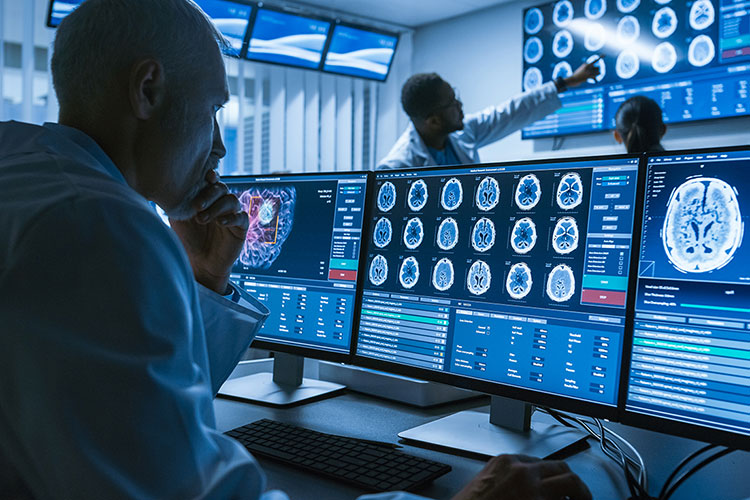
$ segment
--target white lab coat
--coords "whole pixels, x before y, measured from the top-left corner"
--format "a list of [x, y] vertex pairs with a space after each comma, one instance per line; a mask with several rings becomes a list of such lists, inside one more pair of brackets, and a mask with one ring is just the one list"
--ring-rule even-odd
[[[475, 164], [480, 162], [478, 150], [509, 135], [546, 116], [560, 108], [561, 104], [554, 82], [548, 82], [539, 88], [516, 96], [500, 105], [487, 108], [477, 113], [466, 115], [464, 119], [464, 128], [449, 135], [449, 139], [461, 164]], [[377, 169], [396, 169], [437, 165], [415, 127], [411, 122], [407, 129], [397, 141], [387, 156], [378, 163]]]

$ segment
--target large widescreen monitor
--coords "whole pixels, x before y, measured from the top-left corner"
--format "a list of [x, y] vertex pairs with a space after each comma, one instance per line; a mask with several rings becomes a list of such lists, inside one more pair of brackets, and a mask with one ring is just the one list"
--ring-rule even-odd
[[249, 60], [281, 64], [312, 69], [319, 69], [323, 52], [331, 25], [331, 21], [312, 17], [297, 15], [279, 10], [264, 8], [260, 8], [257, 13], [246, 56]]
[[230, 46], [230, 48], [225, 50], [225, 54], [236, 57], [240, 57], [245, 39], [250, 19], [254, 8], [252, 4], [240, 1], [222, 0], [195, 0], [204, 12], [209, 16], [216, 27], [224, 37]]
[[76, 9], [84, 0], [51, 0], [48, 8], [47, 23], [47, 27], [56, 28], [65, 17]]
[[672, 123], [750, 115], [750, 4], [745, 1], [705, 0], [560, 0], [525, 9], [523, 20], [523, 89], [529, 91], [558, 76], [566, 77], [581, 64], [603, 53], [604, 57], [598, 64], [602, 74], [595, 81], [561, 94], [563, 105], [561, 109], [524, 129], [523, 138], [530, 138], [607, 130], [614, 128], [615, 112], [626, 99], [636, 94], [645, 95], [655, 100], [663, 108], [665, 122]]
[[323, 69], [328, 72], [345, 75], [359, 77], [381, 81], [385, 81], [389, 73], [398, 40], [398, 35], [365, 28], [342, 24], [337, 24], [334, 28], [330, 44], [324, 60]]
[[750, 291], [750, 245], [744, 234], [750, 213], [750, 146], [740, 149], [666, 153], [648, 157], [639, 265], [637, 283], [632, 345], [627, 347], [631, 358], [624, 422], [734, 447], [750, 449]]
[[625, 329], [639, 168], [639, 158], [630, 156], [377, 172], [373, 192], [364, 271], [363, 298], [354, 359], [360, 364], [530, 402], [611, 418], [616, 417]]

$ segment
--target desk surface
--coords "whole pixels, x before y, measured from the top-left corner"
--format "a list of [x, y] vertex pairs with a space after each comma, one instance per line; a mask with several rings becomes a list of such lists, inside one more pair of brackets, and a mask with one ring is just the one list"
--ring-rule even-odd
[[[488, 399], [478, 399], [426, 409], [418, 408], [352, 392], [340, 396], [287, 409], [277, 409], [221, 399], [215, 401], [218, 429], [225, 431], [262, 418], [268, 418], [301, 426], [324, 432], [393, 443], [400, 442], [397, 433], [461, 410], [477, 408], [488, 411]], [[672, 496], [674, 500], [701, 499], [739, 500], [750, 496], [750, 481], [746, 476], [750, 466], [750, 453], [735, 452], [715, 462], [692, 477]], [[667, 476], [682, 458], [702, 445], [697, 442], [610, 423], [610, 428], [630, 441], [639, 451], [646, 462], [649, 474], [649, 493], [656, 494]], [[330, 500], [344, 499], [351, 500], [366, 492], [261, 458], [260, 462], [267, 475], [269, 488], [283, 490], [294, 500], [316, 498]], [[567, 463], [587, 484], [597, 499], [627, 499], [629, 495], [621, 470], [598, 449], [593, 447], [568, 459]], [[415, 493], [437, 500], [449, 499], [485, 465], [482, 461], [421, 448], [405, 445], [402, 451], [448, 464], [454, 469], [426, 488]]]

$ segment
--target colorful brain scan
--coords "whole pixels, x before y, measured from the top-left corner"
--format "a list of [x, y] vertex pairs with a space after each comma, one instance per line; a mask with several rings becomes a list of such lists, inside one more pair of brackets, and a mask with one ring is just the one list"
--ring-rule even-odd
[[735, 190], [726, 182], [718, 178], [698, 177], [685, 182], [673, 191], [668, 201], [666, 215], [662, 232], [662, 239], [665, 253], [671, 264], [680, 271], [688, 273], [702, 273], [721, 268], [731, 261], [742, 240], [744, 228], [742, 223], [739, 205]]
[[618, 21], [617, 32], [618, 41], [621, 45], [626, 46], [640, 37], [640, 25], [636, 17], [632, 16], [625, 16]]
[[432, 278], [432, 283], [435, 289], [439, 291], [446, 291], [451, 288], [454, 282], [454, 278], [455, 276], [452, 262], [447, 258], [443, 258], [437, 262], [434, 268]]
[[378, 209], [383, 212], [387, 212], [391, 210], [395, 204], [396, 200], [396, 191], [395, 187], [392, 183], [387, 181], [380, 188], [378, 193], [377, 202]]
[[463, 190], [461, 182], [456, 178], [450, 178], [445, 184], [442, 189], [441, 198], [441, 204], [444, 209], [448, 211], [456, 210], [461, 204], [463, 200]]
[[271, 187], [257, 188], [253, 187], [239, 194], [238, 197], [240, 204], [249, 217], [249, 228], [238, 259], [243, 265], [258, 269], [269, 269], [282, 252], [282, 246], [292, 231], [296, 198], [296, 189], [292, 187]]
[[524, 20], [524, 29], [526, 33], [532, 35], [538, 33], [542, 29], [544, 22], [544, 18], [542, 13], [540, 9], [536, 8], [530, 8], [526, 13]]
[[555, 56], [562, 59], [568, 56], [572, 51], [574, 46], [572, 34], [567, 30], [561, 30], [555, 34], [552, 44], [552, 49]]
[[655, 13], [652, 23], [652, 33], [658, 38], [662, 39], [667, 38], [675, 32], [678, 22], [675, 11], [670, 7], [663, 7]]
[[560, 264], [552, 269], [548, 277], [546, 289], [547, 296], [552, 300], [556, 302], [564, 302], [569, 300], [575, 293], [575, 278], [572, 270], [567, 264]]
[[424, 227], [422, 221], [416, 217], [407, 221], [404, 229], [403, 240], [407, 248], [411, 250], [418, 248], [421, 244], [424, 238]]
[[553, 81], [558, 78], [566, 78], [572, 75], [573, 71], [571, 65], [566, 61], [560, 61], [554, 66], [552, 76]]
[[472, 247], [478, 252], [485, 252], [492, 248], [495, 242], [496, 234], [494, 222], [487, 218], [481, 218], [476, 222], [472, 231], [471, 240]]
[[525, 263], [515, 263], [510, 269], [506, 281], [506, 290], [512, 299], [522, 299], [527, 296], [531, 289], [533, 282], [530, 267]]
[[437, 243], [440, 249], [447, 251], [452, 249], [457, 245], [459, 234], [459, 230], [457, 222], [453, 218], [449, 217], [442, 221], [438, 228], [437, 237]]
[[477, 296], [485, 293], [489, 290], [491, 282], [491, 271], [489, 266], [483, 261], [477, 259], [470, 267], [467, 277], [467, 287], [470, 293]]
[[541, 186], [538, 178], [533, 174], [527, 174], [521, 178], [516, 189], [515, 196], [515, 201], [518, 208], [525, 211], [533, 209], [538, 203], [541, 197]]
[[668, 42], [663, 42], [655, 47], [652, 57], [652, 68], [659, 73], [667, 73], [674, 67], [677, 61], [677, 54], [673, 45]]
[[586, 0], [584, 7], [584, 12], [585, 16], [589, 19], [594, 20], [601, 18], [605, 13], [607, 9], [606, 0]]
[[714, 59], [715, 53], [715, 49], [714, 44], [710, 37], [703, 35], [699, 35], [691, 41], [688, 51], [688, 60], [690, 64], [696, 67], [701, 67], [707, 65]]
[[537, 233], [536, 226], [532, 219], [527, 217], [517, 220], [511, 233], [511, 246], [516, 253], [525, 254], [531, 251], [534, 247], [537, 240]]
[[497, 180], [491, 177], [485, 177], [479, 184], [477, 190], [475, 199], [477, 207], [482, 211], [490, 211], [499, 203], [500, 189]]
[[625, 13], [629, 13], [634, 11], [640, 4], [640, 0], [617, 0], [617, 7], [620, 12]]
[[392, 225], [389, 219], [384, 217], [379, 219], [375, 225], [373, 236], [373, 241], [375, 245], [379, 248], [383, 248], [387, 246], [391, 241], [392, 237]]
[[566, 174], [563, 176], [557, 189], [556, 200], [559, 207], [564, 210], [570, 210], [580, 205], [583, 200], [583, 185], [579, 174], [574, 172]]
[[409, 289], [416, 285], [420, 275], [419, 266], [418, 261], [413, 257], [408, 257], [402, 261], [399, 273], [399, 281], [403, 287]]
[[524, 57], [525, 61], [529, 64], [534, 64], [542, 58], [543, 54], [543, 47], [542, 43], [540, 39], [536, 37], [531, 37], [525, 42], [524, 49]]
[[605, 29], [600, 23], [590, 23], [586, 30], [584, 38], [584, 46], [589, 51], [597, 51], [601, 49], [606, 42], [607, 34]]
[[562, 28], [570, 24], [574, 16], [574, 9], [572, 3], [568, 0], [559, 0], [555, 5], [553, 12], [553, 21], [556, 26]]
[[622, 79], [629, 79], [636, 75], [640, 68], [640, 64], [639, 59], [636, 53], [630, 49], [626, 49], [619, 54], [616, 61], [616, 74]]
[[590, 83], [594, 83], [602, 81], [606, 75], [606, 65], [603, 58], [597, 59], [600, 55], [594, 54], [587, 58], [586, 62], [589, 63], [596, 61], [594, 65], [599, 69], [599, 74], [594, 78], [589, 78], [587, 81]]
[[554, 250], [559, 254], [568, 254], [574, 251], [578, 246], [579, 236], [579, 232], [576, 220], [574, 218], [566, 216], [559, 219], [554, 228], [552, 236], [552, 245]]
[[428, 197], [427, 184], [421, 179], [413, 182], [409, 190], [407, 202], [411, 211], [420, 211], [426, 205]]
[[705, 29], [712, 25], [715, 19], [715, 10], [711, 1], [709, 0], [696, 0], [691, 7], [689, 15], [689, 22], [691, 27], [695, 30], [700, 31]]
[[539, 88], [542, 84], [543, 76], [541, 72], [542, 71], [535, 67], [530, 67], [525, 71], [523, 81], [524, 91], [530, 91]]
[[388, 272], [388, 264], [386, 259], [381, 255], [376, 255], [371, 262], [369, 269], [369, 279], [372, 284], [376, 286], [380, 286], [386, 281]]

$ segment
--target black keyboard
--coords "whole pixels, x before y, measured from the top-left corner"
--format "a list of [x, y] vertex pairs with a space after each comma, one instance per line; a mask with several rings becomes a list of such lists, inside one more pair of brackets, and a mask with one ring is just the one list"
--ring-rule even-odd
[[397, 451], [389, 446], [358, 439], [323, 433], [292, 425], [266, 419], [262, 419], [225, 433], [240, 442], [252, 453], [281, 461], [290, 465], [352, 484], [369, 491], [396, 491], [417, 489], [451, 470], [450, 466]]

